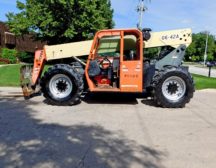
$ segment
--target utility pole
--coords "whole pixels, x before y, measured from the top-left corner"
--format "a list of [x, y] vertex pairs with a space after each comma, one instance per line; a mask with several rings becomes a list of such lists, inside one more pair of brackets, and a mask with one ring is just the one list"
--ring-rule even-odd
[[207, 55], [208, 47], [208, 43], [209, 33], [210, 32], [206, 31], [206, 43], [205, 47], [204, 60], [204, 67], [206, 65]]
[[140, 0], [139, 4], [137, 8], [137, 12], [138, 12], [140, 16], [139, 17], [139, 21], [137, 25], [137, 28], [141, 30], [142, 28], [142, 24], [143, 16], [144, 12], [148, 9], [144, 6], [144, 0]]

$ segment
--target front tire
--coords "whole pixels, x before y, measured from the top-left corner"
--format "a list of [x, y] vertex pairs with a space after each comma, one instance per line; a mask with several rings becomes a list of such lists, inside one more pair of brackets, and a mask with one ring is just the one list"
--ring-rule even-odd
[[77, 72], [74, 68], [69, 65], [63, 64], [58, 64], [48, 69], [48, 71], [46, 72], [41, 80], [41, 89], [45, 98], [46, 98], [49, 104], [56, 105], [74, 105], [80, 102], [80, 97], [82, 93], [84, 85], [82, 75]]
[[180, 68], [175, 68], [171, 69], [166, 69], [161, 73], [159, 73], [159, 77], [155, 83], [156, 83], [154, 87], [154, 99], [157, 105], [167, 108], [180, 108], [184, 107], [186, 103], [188, 103], [193, 96], [194, 90], [194, 85], [193, 80], [191, 76], [188, 71]]

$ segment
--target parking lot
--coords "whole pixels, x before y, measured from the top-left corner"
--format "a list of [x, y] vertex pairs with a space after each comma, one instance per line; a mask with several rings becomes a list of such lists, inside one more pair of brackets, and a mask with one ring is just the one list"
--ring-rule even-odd
[[182, 109], [167, 109], [156, 107], [152, 101], [141, 98], [136, 98], [132, 96], [94, 95], [89, 95], [81, 104], [70, 107], [60, 107], [48, 105], [42, 96], [39, 96], [27, 101], [20, 97], [20, 88], [0, 88], [0, 167], [7, 168], [96, 168], [197, 168], [216, 168], [216, 90], [205, 90], [195, 92], [194, 99]]
[[[209, 75], [209, 68], [205, 67], [206, 68], [202, 67], [198, 67], [197, 65], [189, 65], [189, 69], [190, 73], [196, 74], [200, 75], [207, 76]], [[216, 78], [216, 69], [212, 68], [211, 69], [210, 74], [211, 77]]]

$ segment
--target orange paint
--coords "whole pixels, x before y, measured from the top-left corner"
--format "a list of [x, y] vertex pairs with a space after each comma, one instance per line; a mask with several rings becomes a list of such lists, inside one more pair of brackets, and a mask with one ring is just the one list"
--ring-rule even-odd
[[[136, 29], [127, 29], [125, 30], [107, 30], [99, 31], [95, 36], [91, 49], [89, 57], [87, 63], [85, 71], [85, 74], [89, 88], [90, 92], [143, 92], [143, 39], [142, 32]], [[97, 87], [90, 77], [89, 78], [88, 72], [90, 61], [95, 59], [97, 57], [96, 55], [96, 51], [98, 47], [98, 40], [107, 36], [120, 36], [120, 81], [119, 88], [112, 87], [108, 88], [103, 88]], [[137, 53], [136, 51], [137, 56], [136, 60], [132, 60], [128, 61], [124, 60], [124, 36], [126, 35], [134, 35], [137, 39], [137, 43], [136, 45], [137, 49]]]
[[46, 61], [45, 51], [43, 50], [37, 50], [35, 53], [34, 61], [34, 65], [32, 75], [32, 85], [36, 85], [36, 84], [38, 80], [41, 75], [42, 71], [44, 67], [44, 65]]

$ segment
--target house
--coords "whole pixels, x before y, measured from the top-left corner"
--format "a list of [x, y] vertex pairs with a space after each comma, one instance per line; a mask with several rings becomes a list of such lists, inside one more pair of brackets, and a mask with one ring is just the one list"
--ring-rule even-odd
[[18, 37], [14, 35], [14, 34], [10, 32], [8, 27], [5, 23], [0, 21], [0, 51], [2, 47], [3, 48], [16, 49], [18, 51], [22, 51], [34, 53], [35, 50], [38, 49], [42, 49], [46, 42], [37, 41], [32, 38], [32, 35], [26, 35], [20, 36]]

